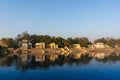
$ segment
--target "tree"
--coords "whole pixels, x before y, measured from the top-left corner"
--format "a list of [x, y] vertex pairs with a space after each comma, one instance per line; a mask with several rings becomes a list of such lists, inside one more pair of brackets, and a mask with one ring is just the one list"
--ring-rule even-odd
[[30, 35], [30, 42], [31, 42], [33, 47], [35, 47], [35, 43], [37, 42], [37, 37], [38, 37], [35, 33], [34, 35]]
[[51, 42], [56, 42], [54, 43], [58, 44], [59, 47], [64, 47], [64, 45], [65, 39], [61, 37], [52, 37], [51, 40]]
[[73, 41], [73, 44], [79, 44], [83, 47], [87, 47], [87, 44], [88, 46], [91, 42], [87, 39], [89, 38], [85, 37], [77, 38], [79, 37], [75, 38]]
[[71, 38], [67, 38], [64, 42], [64, 46], [71, 47], [72, 43], [73, 43], [73, 39]]
[[20, 47], [22, 43], [22, 39], [23, 41], [24, 39], [30, 41], [30, 34], [26, 31], [25, 30], [22, 34], [18, 34], [16, 38], [15, 39], [17, 48], [18, 47]]
[[108, 41], [104, 38], [102, 38], [95, 40], [94, 43], [106, 43]]
[[6, 57], [9, 53], [9, 51], [6, 47], [0, 46], [0, 57]]
[[115, 47], [115, 46], [120, 44], [120, 39], [108, 38], [101, 38], [96, 40], [95, 39], [94, 43], [100, 42], [105, 44], [111, 47]]
[[26, 31], [21, 34], [17, 34], [19, 35], [15, 38], [20, 41], [24, 39], [29, 40], [30, 34]]
[[50, 42], [51, 44], [51, 37], [48, 35], [39, 35], [33, 34], [35, 35], [30, 35], [30, 41], [33, 45], [33, 47], [35, 47], [35, 43], [41, 42], [45, 42], [46, 43], [46, 47]]
[[15, 47], [15, 43], [14, 39], [10, 38], [3, 38], [2, 41], [2, 43], [6, 45], [11, 48], [14, 48]]
[[87, 47], [90, 43], [90, 42], [87, 37], [81, 37], [79, 41], [82, 47]]
[[109, 45], [109, 46], [114, 48], [117, 44], [117, 41], [113, 38], [109, 39], [108, 39], [106, 44]]

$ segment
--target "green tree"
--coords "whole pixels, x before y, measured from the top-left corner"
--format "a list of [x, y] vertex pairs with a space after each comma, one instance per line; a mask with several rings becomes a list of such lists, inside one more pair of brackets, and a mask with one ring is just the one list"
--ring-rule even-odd
[[109, 45], [109, 46], [114, 48], [117, 44], [117, 41], [113, 38], [109, 39], [108, 39], [106, 44]]
[[1, 46], [0, 47], [0, 57], [6, 57], [9, 53], [9, 52], [8, 48]]
[[24, 39], [29, 40], [30, 36], [30, 34], [26, 31], [21, 34], [18, 34], [16, 38], [16, 40], [21, 41]]
[[101, 38], [96, 40], [95, 39], [94, 43], [100, 42], [108, 45], [109, 46], [114, 48], [115, 46], [120, 44], [120, 39], [108, 38]]
[[95, 40], [94, 43], [107, 43], [107, 40], [105, 38], [102, 38]]
[[80, 38], [76, 38], [73, 40], [73, 44], [79, 44], [83, 47], [86, 47], [91, 43], [87, 37], [82, 37]]
[[35, 34], [34, 35], [30, 35], [30, 42], [31, 42], [33, 47], [35, 47], [35, 43], [38, 42], [37, 39], [38, 36]]
[[10, 38], [3, 38], [2, 41], [2, 43], [6, 44], [9, 48], [14, 48], [15, 47], [15, 43], [14, 39]]
[[51, 42], [56, 42], [54, 43], [58, 44], [59, 47], [64, 47], [64, 45], [65, 39], [61, 37], [52, 37]]
[[71, 38], [67, 38], [64, 42], [64, 46], [66, 46], [70, 48], [73, 43], [73, 39]]
[[22, 34], [18, 34], [16, 38], [15, 37], [16, 46], [19, 47], [21, 46], [22, 42], [22, 40], [26, 39], [26, 40], [30, 41], [30, 34], [26, 31], [25, 30]]

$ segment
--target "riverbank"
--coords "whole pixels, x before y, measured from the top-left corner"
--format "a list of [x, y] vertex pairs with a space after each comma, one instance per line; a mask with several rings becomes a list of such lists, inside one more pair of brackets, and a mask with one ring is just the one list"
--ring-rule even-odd
[[[31, 60], [34, 56], [35, 61], [42, 62], [44, 62], [46, 60], [54, 61], [60, 58], [58, 57], [60, 56], [64, 56], [62, 57], [68, 58], [68, 57], [72, 59], [80, 59], [82, 57], [90, 56], [88, 57], [91, 58], [103, 59], [109, 56], [113, 55], [120, 56], [120, 48], [114, 48], [98, 49], [82, 48], [83, 49], [72, 48], [68, 49], [70, 48], [59, 48], [53, 49], [49, 48], [41, 49], [37, 48], [33, 48], [31, 49], [26, 50], [28, 51], [23, 51], [27, 53], [13, 53], [9, 54], [9, 57], [17, 56], [21, 58], [22, 61], [27, 61], [28, 59]], [[20, 52], [22, 52], [21, 50]]]

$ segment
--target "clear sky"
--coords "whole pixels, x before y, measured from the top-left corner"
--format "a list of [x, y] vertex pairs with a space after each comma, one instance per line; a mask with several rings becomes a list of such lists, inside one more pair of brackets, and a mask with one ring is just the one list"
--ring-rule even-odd
[[120, 38], [120, 0], [0, 0], [0, 37], [12, 37], [14, 38], [18, 33], [22, 33], [23, 31], [27, 31], [31, 34], [35, 34], [33, 33], [40, 34], [47, 34], [53, 36], [53, 35], [58, 36], [65, 37], [63, 38], [72, 37], [87, 37], [91, 40], [102, 37], [111, 37]]

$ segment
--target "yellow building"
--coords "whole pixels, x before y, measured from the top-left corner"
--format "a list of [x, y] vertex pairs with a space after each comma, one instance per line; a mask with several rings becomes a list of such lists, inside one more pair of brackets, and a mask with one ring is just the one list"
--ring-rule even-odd
[[37, 48], [41, 48], [41, 49], [45, 48], [45, 43], [43, 42], [39, 43], [36, 43], [35, 46]]
[[58, 45], [54, 43], [51, 43], [49, 44], [50, 48], [55, 48], [53, 49], [58, 48]]

